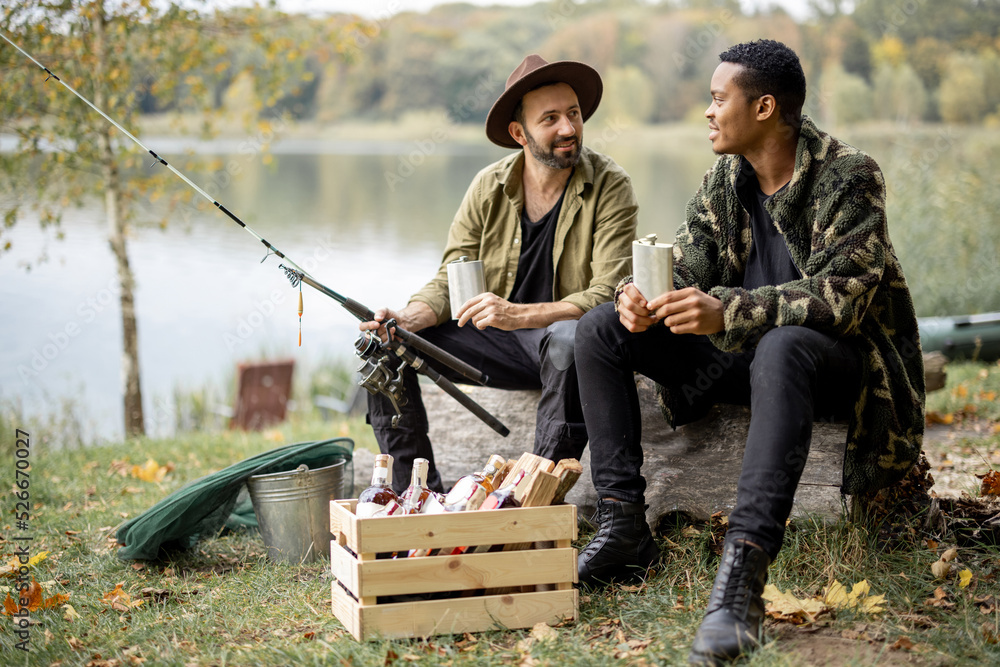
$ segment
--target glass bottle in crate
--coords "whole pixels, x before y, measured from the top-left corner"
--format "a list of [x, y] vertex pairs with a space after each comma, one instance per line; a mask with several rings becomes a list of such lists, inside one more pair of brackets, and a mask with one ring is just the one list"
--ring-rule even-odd
[[[520, 506], [520, 502], [516, 500], [515, 494], [529, 483], [531, 477], [522, 469], [512, 483], [494, 491], [486, 497], [478, 509], [482, 510], [516, 508]], [[468, 552], [471, 545], [453, 548], [449, 555], [458, 555]], [[489, 551], [490, 545], [481, 545], [475, 548], [475, 552]]]
[[470, 511], [478, 509], [488, 494], [486, 486], [478, 483], [469, 476], [460, 479], [444, 498], [443, 505], [445, 510], [450, 512], [459, 511]]
[[401, 503], [406, 514], [415, 514], [420, 513], [424, 505], [432, 492], [427, 488], [426, 484], [429, 462], [426, 458], [416, 458], [413, 464], [411, 480], [411, 484], [403, 493], [400, 497]]
[[392, 456], [387, 454], [380, 454], [375, 457], [375, 461], [371, 484], [359, 496], [355, 514], [359, 518], [368, 518], [383, 510], [389, 503], [400, 500], [391, 487]]
[[372, 518], [401, 515], [405, 513], [401, 504], [396, 500], [392, 500], [385, 506], [378, 509], [375, 513], [371, 515]]
[[[482, 501], [488, 494], [495, 490], [493, 482], [495, 476], [505, 463], [505, 458], [493, 454], [482, 471], [466, 475], [459, 479], [449, 492], [444, 496], [443, 505], [449, 511], [473, 510], [478, 508]], [[479, 491], [475, 491], [478, 486]]]
[[487, 494], [493, 492], [497, 487], [496, 476], [503, 468], [506, 462], [504, 458], [498, 455], [491, 455], [486, 465], [482, 471], [469, 475], [485, 488]]
[[525, 470], [521, 470], [513, 482], [498, 489], [489, 494], [480, 507], [481, 510], [515, 508], [520, 506], [520, 502], [516, 499], [515, 495], [520, 488], [527, 483], [530, 479]]

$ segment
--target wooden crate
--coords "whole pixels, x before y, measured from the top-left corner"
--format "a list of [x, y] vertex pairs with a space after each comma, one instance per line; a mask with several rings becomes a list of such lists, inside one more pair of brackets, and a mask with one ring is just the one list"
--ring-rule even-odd
[[[438, 634], [472, 632], [504, 628], [527, 628], [541, 622], [553, 624], [565, 619], [577, 620], [579, 598], [573, 585], [577, 580], [577, 551], [570, 545], [577, 536], [576, 506], [572, 505], [358, 519], [354, 514], [355, 500], [338, 500], [331, 503], [332, 607], [335, 615], [358, 641], [395, 637], [423, 637]], [[533, 548], [515, 551], [428, 556], [416, 558], [376, 559], [376, 553], [476, 545], [526, 543], [537, 543]], [[462, 597], [406, 602], [378, 602], [378, 596], [394, 596], [443, 592], [464, 592]], [[505, 589], [513, 586], [527, 592], [484, 594], [484, 589]]]

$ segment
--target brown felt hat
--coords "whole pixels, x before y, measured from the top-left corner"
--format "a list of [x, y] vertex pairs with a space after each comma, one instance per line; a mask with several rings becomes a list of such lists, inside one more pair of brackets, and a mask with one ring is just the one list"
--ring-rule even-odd
[[494, 144], [512, 149], [521, 147], [510, 135], [508, 127], [518, 104], [526, 93], [543, 85], [565, 83], [572, 87], [578, 98], [583, 121], [587, 121], [597, 108], [602, 97], [603, 87], [602, 81], [597, 71], [584, 63], [573, 61], [560, 61], [549, 63], [538, 55], [533, 54], [526, 57], [507, 79], [505, 90], [492, 106], [486, 121], [486, 135]]

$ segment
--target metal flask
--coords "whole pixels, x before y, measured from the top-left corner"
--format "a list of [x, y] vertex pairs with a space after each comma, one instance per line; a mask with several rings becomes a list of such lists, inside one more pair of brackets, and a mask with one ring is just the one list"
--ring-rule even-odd
[[467, 256], [463, 256], [447, 264], [448, 285], [452, 319], [458, 319], [458, 312], [463, 304], [470, 299], [486, 291], [482, 262], [478, 260], [468, 260]]
[[656, 234], [651, 234], [632, 243], [633, 281], [636, 287], [648, 302], [666, 292], [673, 290], [673, 265], [672, 244], [656, 243]]

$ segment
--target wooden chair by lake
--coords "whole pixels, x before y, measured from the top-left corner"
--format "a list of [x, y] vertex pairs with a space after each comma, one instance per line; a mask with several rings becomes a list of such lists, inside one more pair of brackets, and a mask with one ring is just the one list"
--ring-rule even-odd
[[285, 418], [292, 386], [294, 359], [246, 363], [239, 364], [237, 370], [237, 392], [235, 406], [229, 424], [229, 429], [260, 430], [270, 425], [282, 422]]

